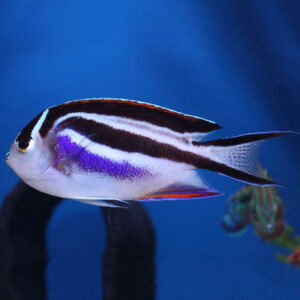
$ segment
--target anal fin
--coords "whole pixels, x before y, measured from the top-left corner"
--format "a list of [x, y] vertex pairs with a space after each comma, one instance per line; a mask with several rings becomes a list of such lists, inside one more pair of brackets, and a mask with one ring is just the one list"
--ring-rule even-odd
[[186, 175], [177, 182], [162, 189], [156, 191], [150, 194], [144, 196], [138, 199], [133, 200], [140, 201], [153, 201], [174, 200], [196, 199], [215, 196], [221, 195], [220, 193], [214, 190], [204, 183], [200, 176], [199, 172], [196, 170], [190, 170]]
[[196, 199], [215, 196], [221, 195], [219, 192], [195, 186], [185, 185], [187, 186], [181, 185], [173, 185], [161, 190], [160, 190], [156, 192], [134, 200], [141, 201], [152, 201], [175, 200]]

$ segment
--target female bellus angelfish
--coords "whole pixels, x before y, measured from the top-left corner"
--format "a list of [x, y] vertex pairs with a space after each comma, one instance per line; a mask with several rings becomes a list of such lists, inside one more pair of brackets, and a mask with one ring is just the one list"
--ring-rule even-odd
[[7, 163], [23, 181], [37, 190], [51, 195], [78, 200], [91, 204], [104, 205], [110, 200], [165, 200], [198, 198], [220, 194], [208, 188], [203, 182], [195, 169], [208, 169], [252, 184], [267, 185], [275, 184], [273, 181], [259, 177], [253, 170], [256, 163], [255, 156], [257, 141], [284, 135], [291, 132], [268, 132], [251, 134], [205, 142], [200, 141], [206, 134], [220, 128], [218, 124], [201, 118], [180, 113], [157, 106], [136, 101], [113, 99], [88, 99], [86, 100], [73, 101], [46, 109], [33, 119], [19, 134], [12, 145], [6, 159]]

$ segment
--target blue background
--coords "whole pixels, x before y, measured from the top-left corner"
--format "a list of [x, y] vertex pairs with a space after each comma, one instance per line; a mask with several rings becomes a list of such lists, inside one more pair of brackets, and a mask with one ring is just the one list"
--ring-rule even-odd
[[[146, 101], [216, 121], [225, 128], [212, 135], [211, 139], [258, 131], [277, 130], [300, 130], [300, 2], [295, 0], [275, 1], [247, 0], [211, 1], [169, 1], [163, 0], [141, 1], [7, 1], [0, 2], [0, 107], [1, 153], [3, 158], [0, 162], [0, 198], [2, 199], [18, 180], [16, 175], [5, 165], [4, 156], [17, 133], [36, 115], [45, 108], [74, 99], [93, 97], [116, 97]], [[167, 203], [148, 203], [146, 207], [152, 219], [157, 237], [156, 263], [157, 267], [157, 299], [297, 299], [300, 294], [300, 273], [277, 261], [273, 255], [281, 250], [267, 244], [260, 245], [251, 228], [244, 236], [232, 239], [223, 232], [220, 222], [227, 197], [238, 189], [242, 184], [219, 175], [203, 172], [208, 182], [227, 195], [217, 198]], [[49, 299], [99, 299], [101, 295], [101, 267], [99, 258], [104, 249], [105, 233], [103, 220], [98, 208], [67, 200], [56, 210], [49, 226], [47, 236], [50, 261], [47, 271]], [[287, 185], [279, 191], [285, 204], [287, 221], [300, 233], [299, 136], [290, 136], [266, 142], [261, 152], [261, 163], [268, 168], [273, 179]]]

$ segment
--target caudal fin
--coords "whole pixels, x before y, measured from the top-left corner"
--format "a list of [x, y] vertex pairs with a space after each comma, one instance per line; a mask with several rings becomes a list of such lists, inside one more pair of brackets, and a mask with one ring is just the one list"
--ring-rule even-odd
[[199, 168], [202, 168], [217, 172], [234, 178], [248, 183], [262, 185], [281, 185], [269, 179], [259, 177], [258, 161], [257, 160], [258, 145], [260, 141], [271, 138], [287, 135], [294, 132], [288, 131], [282, 131], [280, 132], [269, 132], [249, 134], [228, 138], [219, 139], [214, 141], [202, 142], [193, 142], [194, 145], [201, 147], [200, 154], [201, 154], [201, 158], [199, 162]]

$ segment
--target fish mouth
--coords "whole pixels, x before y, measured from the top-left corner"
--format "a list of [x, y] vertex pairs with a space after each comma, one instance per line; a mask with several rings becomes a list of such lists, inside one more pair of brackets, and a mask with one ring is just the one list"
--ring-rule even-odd
[[10, 156], [10, 152], [7, 152], [5, 156], [5, 160], [6, 164], [10, 167], [12, 167], [11, 162]]

